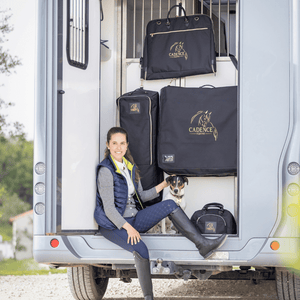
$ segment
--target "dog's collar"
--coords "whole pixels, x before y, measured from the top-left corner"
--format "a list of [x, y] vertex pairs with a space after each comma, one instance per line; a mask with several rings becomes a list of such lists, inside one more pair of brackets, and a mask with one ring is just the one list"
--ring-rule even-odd
[[177, 198], [178, 199], [182, 199], [184, 195], [179, 195], [181, 196], [175, 195], [172, 193], [171, 193], [173, 197]]

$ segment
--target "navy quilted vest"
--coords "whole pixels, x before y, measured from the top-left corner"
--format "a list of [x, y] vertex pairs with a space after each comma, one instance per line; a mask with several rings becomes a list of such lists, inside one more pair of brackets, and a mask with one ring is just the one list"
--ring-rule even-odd
[[[96, 185], [98, 180], [98, 171], [102, 166], [108, 168], [111, 172], [113, 176], [114, 188], [114, 198], [115, 206], [118, 212], [123, 216], [126, 206], [128, 195], [128, 188], [126, 179], [121, 173], [121, 172], [111, 156], [109, 156], [102, 161], [96, 168]], [[104, 211], [102, 201], [97, 187], [96, 198], [96, 206], [94, 214], [94, 217], [99, 226], [103, 227], [107, 229], [115, 229], [117, 228], [107, 217]], [[135, 165], [133, 165], [128, 161], [124, 158], [126, 164], [132, 179], [136, 192], [138, 198], [140, 199], [140, 197], [137, 193], [137, 185], [135, 181]], [[137, 204], [137, 210], [139, 207]]]

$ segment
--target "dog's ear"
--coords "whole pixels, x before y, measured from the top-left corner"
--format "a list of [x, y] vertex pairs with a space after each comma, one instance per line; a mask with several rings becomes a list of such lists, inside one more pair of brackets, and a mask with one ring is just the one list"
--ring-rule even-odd
[[168, 184], [170, 184], [172, 180], [172, 176], [169, 176], [165, 179]]
[[187, 177], [185, 176], [183, 176], [183, 179], [185, 183], [187, 183], [188, 186], [188, 182], [189, 182]]

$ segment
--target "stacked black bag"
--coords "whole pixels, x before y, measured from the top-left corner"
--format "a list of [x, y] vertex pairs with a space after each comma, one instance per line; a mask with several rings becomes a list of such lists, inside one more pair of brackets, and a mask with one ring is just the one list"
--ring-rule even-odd
[[[163, 171], [158, 167], [157, 160], [157, 132], [159, 96], [157, 92], [145, 90], [141, 88], [132, 92], [126, 93], [117, 99], [117, 104], [119, 111], [120, 126], [128, 132], [129, 144], [129, 148], [137, 166], [139, 167], [141, 178], [141, 182], [144, 190], [150, 189], [163, 181]], [[153, 204], [161, 200], [161, 195], [157, 198], [147, 202], [147, 206]]]
[[215, 87], [187, 88], [167, 86], [161, 90], [161, 100], [159, 118], [158, 153], [158, 163], [159, 167], [169, 174], [174, 174], [190, 176], [222, 176], [235, 175], [237, 171], [237, 86], [214, 88]]

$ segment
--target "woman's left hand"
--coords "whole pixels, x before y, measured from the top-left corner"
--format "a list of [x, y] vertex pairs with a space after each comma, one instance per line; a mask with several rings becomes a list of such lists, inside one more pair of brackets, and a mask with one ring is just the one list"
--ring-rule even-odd
[[141, 238], [139, 232], [127, 222], [123, 225], [123, 228], [127, 231], [128, 237], [127, 244], [131, 243], [131, 245], [136, 244], [139, 242], [140, 242]]

